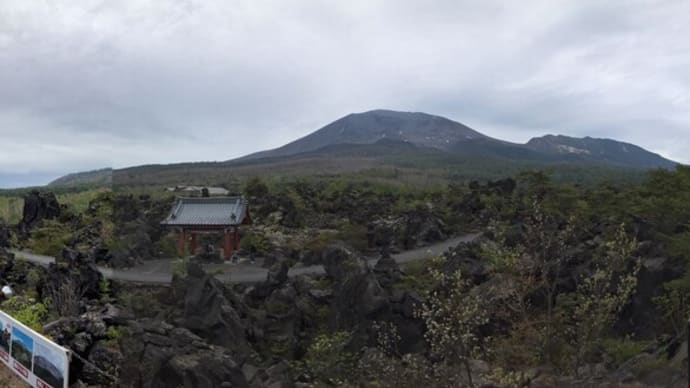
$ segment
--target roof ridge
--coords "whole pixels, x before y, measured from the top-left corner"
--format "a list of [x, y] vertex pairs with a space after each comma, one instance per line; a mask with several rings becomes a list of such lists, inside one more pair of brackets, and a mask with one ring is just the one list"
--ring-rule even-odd
[[249, 203], [243, 195], [238, 196], [216, 197], [178, 197], [177, 202], [170, 214], [161, 224], [174, 226], [195, 225], [208, 226], [237, 225], [243, 223], [248, 214], [247, 208]]

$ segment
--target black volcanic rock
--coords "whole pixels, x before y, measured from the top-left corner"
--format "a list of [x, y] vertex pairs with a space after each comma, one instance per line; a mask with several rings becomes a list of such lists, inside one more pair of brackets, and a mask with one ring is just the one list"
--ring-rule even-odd
[[390, 288], [395, 283], [400, 280], [402, 273], [398, 264], [390, 255], [383, 255], [377, 262], [373, 269], [381, 286], [385, 288]]
[[326, 249], [323, 254], [324, 269], [328, 277], [334, 281], [334, 294], [333, 305], [334, 315], [332, 321], [333, 326], [340, 329], [349, 328], [370, 320], [374, 320], [378, 316], [384, 314], [390, 310], [388, 299], [376, 276], [365, 260], [357, 255], [349, 248], [340, 244], [334, 244]]
[[227, 349], [207, 344], [203, 339], [184, 328], [177, 328], [160, 321], [131, 322], [129, 329], [130, 335], [123, 339], [124, 359], [121, 376], [120, 386], [127, 387], [158, 388], [176, 387], [195, 388], [230, 387], [240, 388], [249, 386], [243, 373], [233, 356]]
[[44, 219], [54, 219], [60, 216], [61, 208], [54, 193], [50, 192], [46, 192], [32, 191], [24, 196], [23, 216], [19, 225], [19, 229], [22, 236], [27, 237], [31, 229]]
[[183, 316], [179, 323], [196, 334], [206, 339], [212, 344], [220, 346], [233, 351], [236, 360], [240, 361], [249, 354], [251, 350], [245, 336], [246, 331], [240, 315], [246, 307], [242, 306], [237, 296], [212, 275], [206, 274], [200, 266], [192, 263], [188, 267], [188, 277], [182, 281], [185, 290], [184, 301], [184, 311]]
[[4, 221], [0, 219], [0, 248], [5, 248], [9, 247], [10, 241], [10, 231], [9, 227]]
[[61, 256], [56, 258], [56, 262], [49, 266], [45, 283], [46, 289], [60, 289], [66, 284], [74, 284], [78, 286], [81, 297], [98, 299], [100, 296], [100, 286], [103, 276], [99, 271], [93, 258], [80, 251], [69, 248], [64, 248]]

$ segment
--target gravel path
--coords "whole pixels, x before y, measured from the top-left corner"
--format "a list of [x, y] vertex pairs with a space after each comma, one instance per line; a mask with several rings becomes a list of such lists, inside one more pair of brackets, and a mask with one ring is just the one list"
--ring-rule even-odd
[[[128, 269], [113, 269], [99, 266], [98, 269], [106, 278], [120, 281], [149, 284], [169, 284], [172, 280], [171, 258], [147, 261], [136, 267]], [[217, 273], [216, 277], [224, 281], [239, 283], [252, 283], [264, 281], [268, 270], [251, 263], [231, 264], [211, 264], [205, 267], [208, 271]], [[395, 260], [401, 264], [435, 257], [462, 242], [468, 242], [473, 240], [480, 234], [467, 234], [425, 247], [411, 250], [392, 255]], [[12, 251], [18, 257], [40, 265], [47, 266], [55, 261], [54, 257], [33, 254], [25, 251]], [[292, 267], [289, 272], [290, 277], [306, 274], [317, 274], [324, 273], [323, 265], [312, 265], [314, 266]], [[374, 265], [377, 259], [368, 259], [369, 264]]]

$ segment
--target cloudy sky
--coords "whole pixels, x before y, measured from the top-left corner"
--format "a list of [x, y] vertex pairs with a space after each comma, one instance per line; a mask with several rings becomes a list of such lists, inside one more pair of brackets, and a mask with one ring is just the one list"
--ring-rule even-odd
[[64, 173], [105, 167], [198, 160], [225, 160], [280, 145], [308, 133], [348, 113], [380, 108], [434, 113], [460, 121], [488, 135], [518, 142], [547, 133], [614, 138], [637, 144], [680, 162], [690, 162], [690, 8], [689, 1], [513, 1], [243, 0], [104, 1], [98, 0], [1, 0], [0, 9], [0, 187], [41, 184]]

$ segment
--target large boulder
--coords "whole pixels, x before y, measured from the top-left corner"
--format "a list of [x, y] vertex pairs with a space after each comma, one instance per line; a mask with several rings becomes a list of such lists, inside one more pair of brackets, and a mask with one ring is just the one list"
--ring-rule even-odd
[[11, 253], [4, 248], [0, 246], [0, 280], [6, 282], [9, 280], [8, 277], [14, 266], [14, 254]]
[[258, 285], [251, 290], [251, 297], [255, 299], [265, 299], [275, 291], [283, 287], [288, 281], [288, 276], [289, 266], [287, 261], [280, 261], [272, 265], [267, 272], [267, 279], [262, 283]]
[[27, 237], [32, 229], [40, 222], [47, 219], [55, 219], [59, 217], [61, 212], [61, 208], [54, 193], [50, 192], [45, 192], [33, 191], [24, 195], [23, 217], [19, 225], [19, 231], [23, 237]]
[[10, 229], [8, 225], [3, 221], [5, 220], [0, 219], [0, 248], [8, 248], [10, 245]]
[[93, 386], [112, 386], [117, 379], [124, 357], [111, 337], [113, 332], [121, 332], [121, 329], [109, 330], [109, 328], [125, 325], [132, 317], [124, 314], [120, 309], [110, 304], [102, 305], [95, 303], [86, 307], [86, 312], [77, 316], [63, 317], [44, 326], [42, 332], [49, 336], [55, 342], [71, 350], [74, 355], [70, 364], [70, 375], [84, 383]]
[[171, 203], [168, 199], [160, 200], [153, 200], [150, 196], [144, 195], [138, 196], [117, 194], [110, 197], [103, 197], [98, 203], [94, 203], [89, 212], [96, 213], [107, 211], [108, 207], [112, 208], [113, 237], [118, 243], [111, 247], [108, 263], [113, 267], [130, 267], [143, 260], [171, 255], [172, 242], [165, 239], [167, 231], [160, 223], [166, 216], [170, 210]]
[[447, 230], [448, 228], [440, 217], [436, 215], [431, 205], [428, 204], [406, 212], [398, 217], [388, 217], [375, 219], [367, 225], [367, 233], [368, 247], [371, 249], [411, 249], [444, 240], [448, 237]]
[[121, 341], [125, 359], [122, 369], [120, 385], [128, 387], [157, 388], [177, 387], [192, 388], [214, 388], [218, 387], [239, 388], [249, 387], [247, 380], [231, 352], [221, 347], [207, 344], [201, 337], [184, 328], [174, 327], [163, 322], [146, 320], [141, 322], [132, 322], [129, 327], [129, 335]]
[[383, 255], [377, 262], [373, 269], [381, 286], [385, 288], [389, 288], [395, 283], [399, 281], [402, 275], [399, 264], [389, 255]]
[[634, 333], [636, 337], [645, 338], [652, 337], [662, 329], [662, 322], [658, 318], [660, 314], [659, 306], [655, 299], [663, 294], [663, 284], [671, 280], [681, 278], [686, 268], [685, 264], [663, 257], [648, 257], [642, 259], [641, 267], [637, 277], [636, 289], [629, 304], [623, 311], [616, 325], [616, 329], [626, 333]]
[[358, 256], [349, 248], [341, 244], [335, 244], [325, 250], [322, 259], [326, 273], [334, 282], [332, 326], [339, 329], [348, 329], [362, 323], [374, 320], [378, 317], [390, 311], [390, 305], [386, 294], [379, 283], [375, 275], [364, 259]]
[[421, 206], [414, 210], [407, 212], [404, 216], [404, 228], [402, 238], [402, 244], [405, 249], [413, 248], [435, 242], [441, 241], [447, 238], [446, 226], [442, 219], [435, 214], [431, 205], [427, 204], [426, 206]]
[[[98, 270], [92, 257], [80, 251], [68, 248], [64, 248], [61, 256], [56, 258], [56, 262], [49, 266], [44, 284], [44, 294], [55, 301], [60, 300], [66, 303], [77, 303], [84, 299], [96, 299], [100, 298], [103, 276]], [[72, 313], [78, 313], [78, 310]]]
[[184, 281], [184, 308], [182, 317], [178, 321], [179, 325], [208, 340], [211, 344], [221, 346], [231, 350], [237, 360], [241, 361], [250, 354], [251, 349], [246, 339], [246, 329], [242, 321], [240, 314], [246, 315], [246, 307], [242, 305], [238, 297], [233, 291], [228, 289], [212, 275], [206, 274], [198, 264], [190, 263], [187, 269], [188, 275]]
[[459, 270], [466, 277], [472, 279], [473, 283], [479, 284], [487, 280], [489, 273], [485, 263], [481, 256], [481, 244], [478, 240], [473, 242], [464, 242], [459, 244], [454, 248], [449, 249], [444, 255], [446, 259], [443, 270], [447, 273], [452, 273]]

